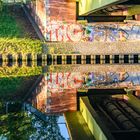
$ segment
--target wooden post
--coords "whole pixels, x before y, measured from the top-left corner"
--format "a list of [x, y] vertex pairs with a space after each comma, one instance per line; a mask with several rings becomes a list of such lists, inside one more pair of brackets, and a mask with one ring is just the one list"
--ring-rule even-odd
[[91, 64], [95, 64], [95, 55], [91, 55]]
[[2, 54], [2, 59], [4, 62], [8, 62], [8, 56], [4, 54], [3, 56]]
[[110, 55], [110, 64], [114, 64], [114, 55]]
[[133, 64], [133, 61], [134, 59], [132, 54], [129, 54], [129, 63], [132, 64]]
[[119, 58], [119, 64], [124, 64], [124, 55], [121, 55], [120, 53]]
[[81, 64], [86, 64], [85, 60], [86, 61], [85, 55], [81, 55]]
[[13, 60], [13, 64], [16, 65], [17, 65], [18, 61], [18, 56], [19, 55], [15, 54], [13, 56], [12, 54]]
[[76, 55], [72, 55], [72, 64], [76, 64]]
[[37, 61], [37, 55], [39, 54], [34, 54], [34, 58], [33, 61]]
[[43, 61], [47, 61], [47, 54], [42, 54], [42, 59]]
[[62, 57], [62, 64], [64, 64], [65, 66], [66, 62], [66, 55], [63, 54]]
[[47, 55], [46, 54], [42, 54], [42, 65], [45, 66], [47, 65]]
[[140, 63], [140, 54], [138, 54], [138, 63]]
[[22, 54], [22, 61], [26, 61], [26, 54]]
[[53, 54], [52, 57], [52, 61], [53, 65], [56, 65], [57, 63], [57, 55]]
[[22, 61], [22, 66], [26, 66], [26, 61]]
[[105, 56], [104, 55], [100, 55], [100, 64], [105, 64]]

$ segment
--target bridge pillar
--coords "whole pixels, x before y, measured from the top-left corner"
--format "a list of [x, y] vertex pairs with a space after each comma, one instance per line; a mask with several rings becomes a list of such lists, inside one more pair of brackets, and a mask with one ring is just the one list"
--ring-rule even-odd
[[87, 15], [102, 9], [106, 8], [111, 5], [122, 3], [123, 1], [127, 1], [125, 0], [79, 0], [79, 15]]

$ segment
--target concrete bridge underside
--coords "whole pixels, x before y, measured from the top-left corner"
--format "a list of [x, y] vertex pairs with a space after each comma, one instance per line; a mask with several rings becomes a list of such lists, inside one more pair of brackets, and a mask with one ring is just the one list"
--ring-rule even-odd
[[123, 2], [127, 1], [129, 0], [79, 0], [79, 15], [88, 15], [99, 10], [101, 10], [108, 7], [109, 6], [119, 4]]

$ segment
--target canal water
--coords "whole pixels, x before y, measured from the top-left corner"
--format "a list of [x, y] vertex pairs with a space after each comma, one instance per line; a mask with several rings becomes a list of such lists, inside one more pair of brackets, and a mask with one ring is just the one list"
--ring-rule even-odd
[[135, 89], [139, 88], [140, 82], [140, 67], [137, 65], [53, 65], [47, 66], [27, 65], [21, 64], [23, 65], [4, 65], [0, 67], [0, 140], [18, 140], [23, 139], [28, 140], [66, 140], [70, 139], [70, 137], [64, 115], [63, 113], [69, 111], [76, 111], [78, 106], [77, 97], [78, 92], [85, 93], [88, 89], [123, 88], [128, 88]]

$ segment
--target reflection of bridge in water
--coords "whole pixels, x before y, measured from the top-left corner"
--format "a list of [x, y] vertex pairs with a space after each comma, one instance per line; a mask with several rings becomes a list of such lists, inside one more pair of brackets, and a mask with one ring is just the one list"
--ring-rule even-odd
[[140, 66], [138, 65], [73, 65], [71, 66], [62, 65], [58, 66], [54, 66], [44, 67], [43, 70], [44, 76], [42, 76], [41, 82], [29, 94], [32, 95], [32, 99], [30, 99], [35, 106], [35, 107], [44, 112], [49, 113], [53, 113], [64, 112], [69, 110], [74, 111], [77, 109], [77, 90], [85, 91], [85, 89], [125, 89], [123, 88], [128, 89], [139, 91], [140, 89], [140, 75], [139, 70], [140, 72]]
[[[80, 120], [87, 127], [82, 129], [84, 134], [92, 137], [95, 130], [96, 129], [92, 130], [88, 121], [88, 119], [93, 123], [96, 128], [100, 127], [99, 131], [103, 137], [107, 137], [111, 134], [106, 133], [101, 124], [96, 117], [92, 116], [93, 115], [90, 111], [95, 108], [89, 104], [82, 96], [86, 96], [85, 98], [94, 96], [96, 101], [96, 98], [100, 98], [97, 101], [105, 98], [106, 99], [110, 98], [113, 100], [115, 99], [127, 102], [133, 106], [140, 111], [139, 104], [140, 106], [139, 99], [132, 95], [132, 93], [139, 96], [140, 86], [140, 66], [138, 65], [67, 65], [53, 66], [49, 66], [43, 67], [43, 75], [37, 85], [31, 90], [29, 94], [30, 96], [27, 101], [33, 105], [37, 109], [46, 114], [53, 114], [64, 113], [72, 138], [75, 132], [72, 127], [76, 127], [75, 121], [69, 116], [72, 116]], [[78, 121], [76, 126], [80, 127], [80, 122]], [[111, 133], [116, 136], [121, 134], [115, 133]], [[86, 133], [83, 129], [87, 129]], [[95, 120], [92, 122], [91, 120]], [[97, 120], [97, 124], [95, 123]]]

